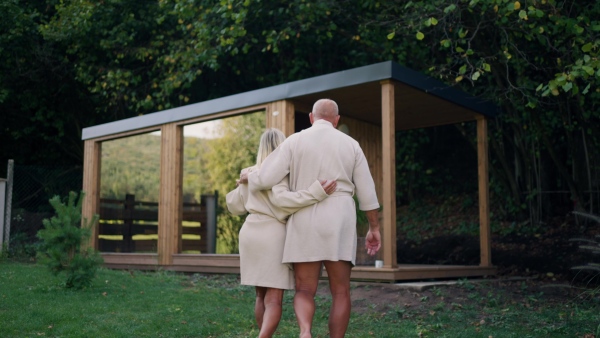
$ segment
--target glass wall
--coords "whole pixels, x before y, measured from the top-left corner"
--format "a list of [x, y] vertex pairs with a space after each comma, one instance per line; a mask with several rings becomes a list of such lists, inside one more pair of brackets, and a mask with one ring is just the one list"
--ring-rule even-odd
[[265, 111], [252, 113], [184, 126], [183, 221], [182, 227], [183, 241], [182, 253], [207, 253], [230, 254], [238, 253], [238, 234], [246, 216], [232, 216], [227, 210], [225, 199], [226, 194], [235, 188], [235, 182], [239, 177], [240, 169], [254, 165], [260, 136], [265, 129]]
[[99, 252], [157, 252], [158, 226], [158, 212], [160, 169], [160, 153], [161, 139], [160, 132], [155, 132], [102, 142], [101, 147], [101, 172], [99, 238]]

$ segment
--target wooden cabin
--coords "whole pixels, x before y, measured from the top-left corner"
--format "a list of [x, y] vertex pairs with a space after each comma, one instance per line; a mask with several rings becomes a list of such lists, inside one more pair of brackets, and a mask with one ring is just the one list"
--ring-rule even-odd
[[[96, 227], [90, 245], [102, 250], [106, 267], [128, 269], [161, 269], [178, 271], [216, 273], [239, 273], [239, 254], [215, 254], [214, 246], [215, 198], [212, 203], [191, 205], [183, 200], [183, 170], [184, 126], [196, 123], [256, 112], [264, 113], [264, 127], [276, 127], [289, 135], [309, 126], [307, 115], [311, 111], [313, 103], [320, 98], [331, 98], [339, 104], [341, 117], [340, 126], [360, 143], [367, 157], [382, 209], [382, 250], [379, 255], [384, 267], [356, 266], [352, 271], [352, 279], [390, 281], [494, 275], [496, 271], [491, 259], [488, 170], [487, 120], [497, 114], [497, 107], [396, 63], [388, 61], [261, 89], [86, 128], [82, 132], [85, 148], [83, 189], [86, 193], [83, 208], [83, 216], [89, 218], [94, 214], [100, 214], [102, 218], [120, 218]], [[480, 264], [475, 266], [421, 265], [407, 265], [397, 261], [396, 242], [395, 133], [398, 131], [459, 123], [470, 122], [476, 124], [477, 135], [480, 242]], [[159, 175], [157, 202], [151, 205], [137, 205], [147, 211], [140, 212], [127, 202], [102, 200], [100, 191], [103, 143], [151, 132], [160, 132]], [[182, 225], [187, 219], [201, 219], [203, 230], [194, 233], [206, 240], [198, 245], [200, 253], [186, 253], [185, 234], [194, 232]], [[140, 242], [133, 245], [130, 238], [144, 234], [132, 234], [130, 228], [151, 230], [149, 226], [131, 226], [142, 218], [142, 214], [157, 218], [154, 233], [146, 235], [147, 246]], [[124, 242], [119, 245], [108, 245], [99, 237], [110, 238], [111, 231], [121, 231], [119, 239]], [[107, 209], [110, 202], [130, 213], [116, 213]], [[154, 248], [147, 250], [130, 250], [136, 247]], [[129, 224], [129, 228], [122, 226], [113, 224]]]

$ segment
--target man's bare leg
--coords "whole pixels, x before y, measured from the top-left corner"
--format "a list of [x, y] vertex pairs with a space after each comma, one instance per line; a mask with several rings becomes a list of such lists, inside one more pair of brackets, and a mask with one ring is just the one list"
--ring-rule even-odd
[[267, 288], [266, 293], [264, 299], [264, 314], [262, 322], [262, 326], [260, 329], [259, 338], [267, 338], [272, 336], [277, 328], [281, 318], [282, 314], [282, 301], [284, 290], [275, 288]]
[[314, 298], [317, 290], [319, 276], [320, 278], [322, 262], [306, 262], [302, 263], [294, 263], [295, 283], [296, 281], [294, 301], [294, 308], [300, 331], [300, 338], [308, 338], [312, 337], [311, 332], [313, 319], [315, 311], [315, 305]]
[[264, 300], [267, 289], [266, 287], [260, 287], [256, 286], [255, 288], [256, 294], [255, 306], [254, 310], [255, 314], [255, 319], [257, 323], [259, 330], [262, 328], [263, 318], [265, 310]]
[[351, 310], [350, 287], [350, 275], [352, 266], [350, 262], [346, 261], [325, 261], [324, 263], [328, 275], [330, 290], [332, 297], [332, 303], [329, 318], [329, 331], [331, 338], [344, 337], [348, 326]]

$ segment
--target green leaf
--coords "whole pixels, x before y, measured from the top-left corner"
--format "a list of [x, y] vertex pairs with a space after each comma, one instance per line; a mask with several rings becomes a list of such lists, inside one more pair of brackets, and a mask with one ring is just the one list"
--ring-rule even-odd
[[395, 34], [395, 32], [392, 32], [387, 35], [387, 39], [390, 40], [394, 38]]
[[520, 12], [519, 10], [519, 18], [523, 20], [528, 20], [527, 12], [525, 10], [521, 10]]
[[417, 32], [416, 36], [417, 40], [423, 40], [425, 36], [422, 32], [418, 31], [420, 32]]
[[582, 66], [582, 69], [589, 75], [593, 75], [595, 71], [594, 70], [592, 67], [588, 66]]
[[542, 89], [544, 84], [542, 82], [541, 85], [540, 83], [536, 89], [536, 92], [540, 91]]
[[573, 86], [572, 82], [568, 82], [562, 86], [562, 89], [566, 92], [570, 91], [571, 90]]
[[462, 47], [458, 46], [455, 48], [456, 53], [457, 52], [460, 53], [464, 53], [464, 49]]
[[480, 76], [481, 75], [479, 71], [476, 71], [471, 77], [472, 80], [476, 81]]
[[427, 18], [429, 19], [425, 20], [424, 25], [427, 27], [431, 26], [432, 22], [431, 24], [431, 18]]
[[483, 66], [485, 71], [489, 72], [491, 71], [491, 67], [488, 63], [484, 63]]
[[588, 84], [582, 92], [583, 95], [584, 93], [584, 95], [588, 93], [589, 89], [590, 89], [591, 83], [588, 83]]
[[460, 67], [459, 72], [461, 74], [465, 74], [467, 69], [467, 65], [464, 65]]
[[454, 4], [452, 4], [448, 6], [444, 9], [444, 13], [448, 14], [449, 13], [455, 10], [456, 9], [456, 5]]
[[444, 47], [446, 48], [450, 47], [451, 43], [450, 40], [446, 39], [445, 39], [441, 41], [440, 40], [440, 44]]
[[434, 17], [431, 17], [430, 20], [431, 20], [431, 24], [435, 26], [436, 25], [438, 24], [438, 20]]
[[586, 44], [581, 48], [583, 52], [590, 52], [592, 49], [592, 45], [593, 47], [592, 43], [588, 43]]

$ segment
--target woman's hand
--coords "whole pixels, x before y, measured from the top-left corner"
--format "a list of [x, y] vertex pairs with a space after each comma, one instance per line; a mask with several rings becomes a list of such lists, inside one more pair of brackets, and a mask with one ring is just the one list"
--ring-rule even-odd
[[330, 195], [334, 192], [336, 191], [337, 185], [337, 181], [335, 180], [320, 180], [320, 182], [323, 188], [328, 195]]

